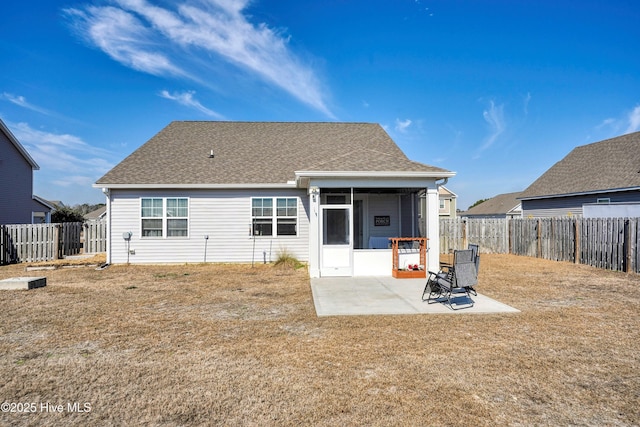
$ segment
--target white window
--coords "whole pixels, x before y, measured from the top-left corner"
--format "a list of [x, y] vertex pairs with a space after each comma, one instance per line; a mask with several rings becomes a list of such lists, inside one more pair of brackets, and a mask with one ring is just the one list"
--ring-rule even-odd
[[188, 199], [184, 198], [166, 198], [167, 226], [167, 237], [188, 237]]
[[188, 237], [188, 198], [141, 198], [141, 235], [143, 238], [148, 237]]
[[276, 203], [277, 229], [277, 235], [282, 236], [284, 235], [293, 236], [297, 235], [297, 198], [277, 198]]
[[141, 201], [141, 216], [142, 220], [141, 235], [143, 237], [163, 237], [163, 198], [143, 198]]
[[273, 236], [273, 202], [272, 198], [252, 198], [252, 220], [253, 236]]
[[298, 199], [294, 198], [252, 198], [252, 231], [254, 236], [296, 236], [298, 217], [297, 213]]

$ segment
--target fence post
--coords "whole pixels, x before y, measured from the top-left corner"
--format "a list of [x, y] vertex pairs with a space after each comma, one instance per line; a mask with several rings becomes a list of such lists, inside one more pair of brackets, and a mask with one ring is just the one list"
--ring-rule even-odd
[[54, 227], [53, 240], [53, 257], [54, 261], [59, 259], [60, 247], [60, 225], [55, 223]]
[[575, 236], [574, 243], [574, 264], [579, 264], [580, 262], [580, 243], [581, 245], [580, 236], [580, 227], [579, 218], [576, 218], [573, 220], [574, 224], [574, 238]]
[[630, 220], [625, 218], [624, 225], [624, 230], [623, 237], [624, 241], [623, 243], [625, 257], [624, 255], [624, 265], [625, 263], [624, 269], [626, 273], [632, 273], [631, 264], [632, 258], [631, 249], [631, 245]]
[[540, 258], [542, 254], [542, 244], [541, 237], [542, 233], [541, 226], [541, 219], [537, 219], [537, 225], [536, 229], [537, 233], [536, 258]]
[[462, 242], [463, 244], [461, 249], [467, 248], [468, 246], [468, 236], [467, 221], [463, 221], [462, 224]]

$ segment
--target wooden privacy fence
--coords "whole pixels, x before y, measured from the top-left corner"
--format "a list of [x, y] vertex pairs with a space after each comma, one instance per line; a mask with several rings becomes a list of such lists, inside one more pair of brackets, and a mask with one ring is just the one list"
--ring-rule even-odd
[[0, 265], [11, 263], [47, 261], [81, 253], [81, 244], [80, 237], [82, 229], [82, 223], [64, 223], [62, 224], [34, 224], [0, 225]]
[[440, 219], [440, 245], [442, 254], [453, 250], [465, 248], [471, 243], [479, 244], [483, 253], [506, 253], [585, 264], [600, 268], [620, 271], [640, 273], [640, 218], [537, 218], [533, 219]]
[[107, 232], [106, 221], [102, 220], [103, 221], [88, 221], [84, 223], [84, 243], [83, 245], [85, 253], [96, 254], [94, 253], [106, 252], [106, 240]]
[[469, 243], [475, 243], [480, 245], [483, 253], [509, 253], [509, 242], [508, 223], [506, 219], [440, 219], [440, 249], [442, 253], [448, 253], [453, 250], [467, 248]]

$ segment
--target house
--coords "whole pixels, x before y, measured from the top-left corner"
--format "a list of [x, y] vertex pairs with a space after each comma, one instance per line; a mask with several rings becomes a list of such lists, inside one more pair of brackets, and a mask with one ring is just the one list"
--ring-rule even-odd
[[498, 195], [474, 206], [460, 215], [469, 218], [518, 218], [522, 216], [521, 202], [518, 199], [522, 192], [513, 192]]
[[50, 222], [50, 213], [53, 208], [47, 201], [33, 194], [33, 170], [40, 170], [38, 165], [7, 127], [0, 118], [0, 180], [3, 184], [0, 188], [0, 224], [27, 224], [45, 222]]
[[607, 209], [619, 209], [621, 213], [630, 209], [640, 201], [640, 132], [636, 132], [603, 141], [576, 147], [564, 158], [554, 165], [527, 188], [520, 196], [524, 217], [583, 216], [583, 208], [595, 205], [608, 206]]
[[439, 186], [439, 212], [440, 218], [455, 218], [457, 213], [457, 195], [444, 186]]
[[[107, 263], [260, 262], [274, 260], [279, 252], [285, 251], [308, 263], [311, 276], [391, 275], [390, 237], [418, 237], [420, 220], [428, 238], [429, 254], [426, 268], [437, 269], [439, 264], [438, 186], [456, 173], [409, 160], [379, 124], [366, 123], [198, 122], [179, 121], [171, 123], [93, 184], [106, 194], [108, 234]], [[418, 214], [421, 199], [427, 200], [427, 214], [421, 219]]]
[[102, 206], [100, 207], [90, 212], [89, 212], [83, 216], [85, 221], [94, 222], [100, 221], [104, 219], [106, 216], [106, 206]]

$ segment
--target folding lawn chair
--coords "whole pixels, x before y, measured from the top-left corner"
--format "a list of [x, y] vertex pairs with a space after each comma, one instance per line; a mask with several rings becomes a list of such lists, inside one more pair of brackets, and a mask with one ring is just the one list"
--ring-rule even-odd
[[[476, 257], [473, 250], [456, 250], [454, 254], [453, 266], [446, 271], [436, 273], [429, 271], [429, 277], [423, 292], [422, 300], [426, 301], [430, 304], [436, 302], [442, 302], [446, 301], [453, 310], [472, 307], [475, 303], [471, 298], [471, 294], [478, 295], [474, 288], [477, 284], [477, 276]], [[457, 307], [454, 307], [454, 301], [461, 299], [463, 294], [466, 298], [464, 303], [459, 305], [458, 301], [455, 301]]]

